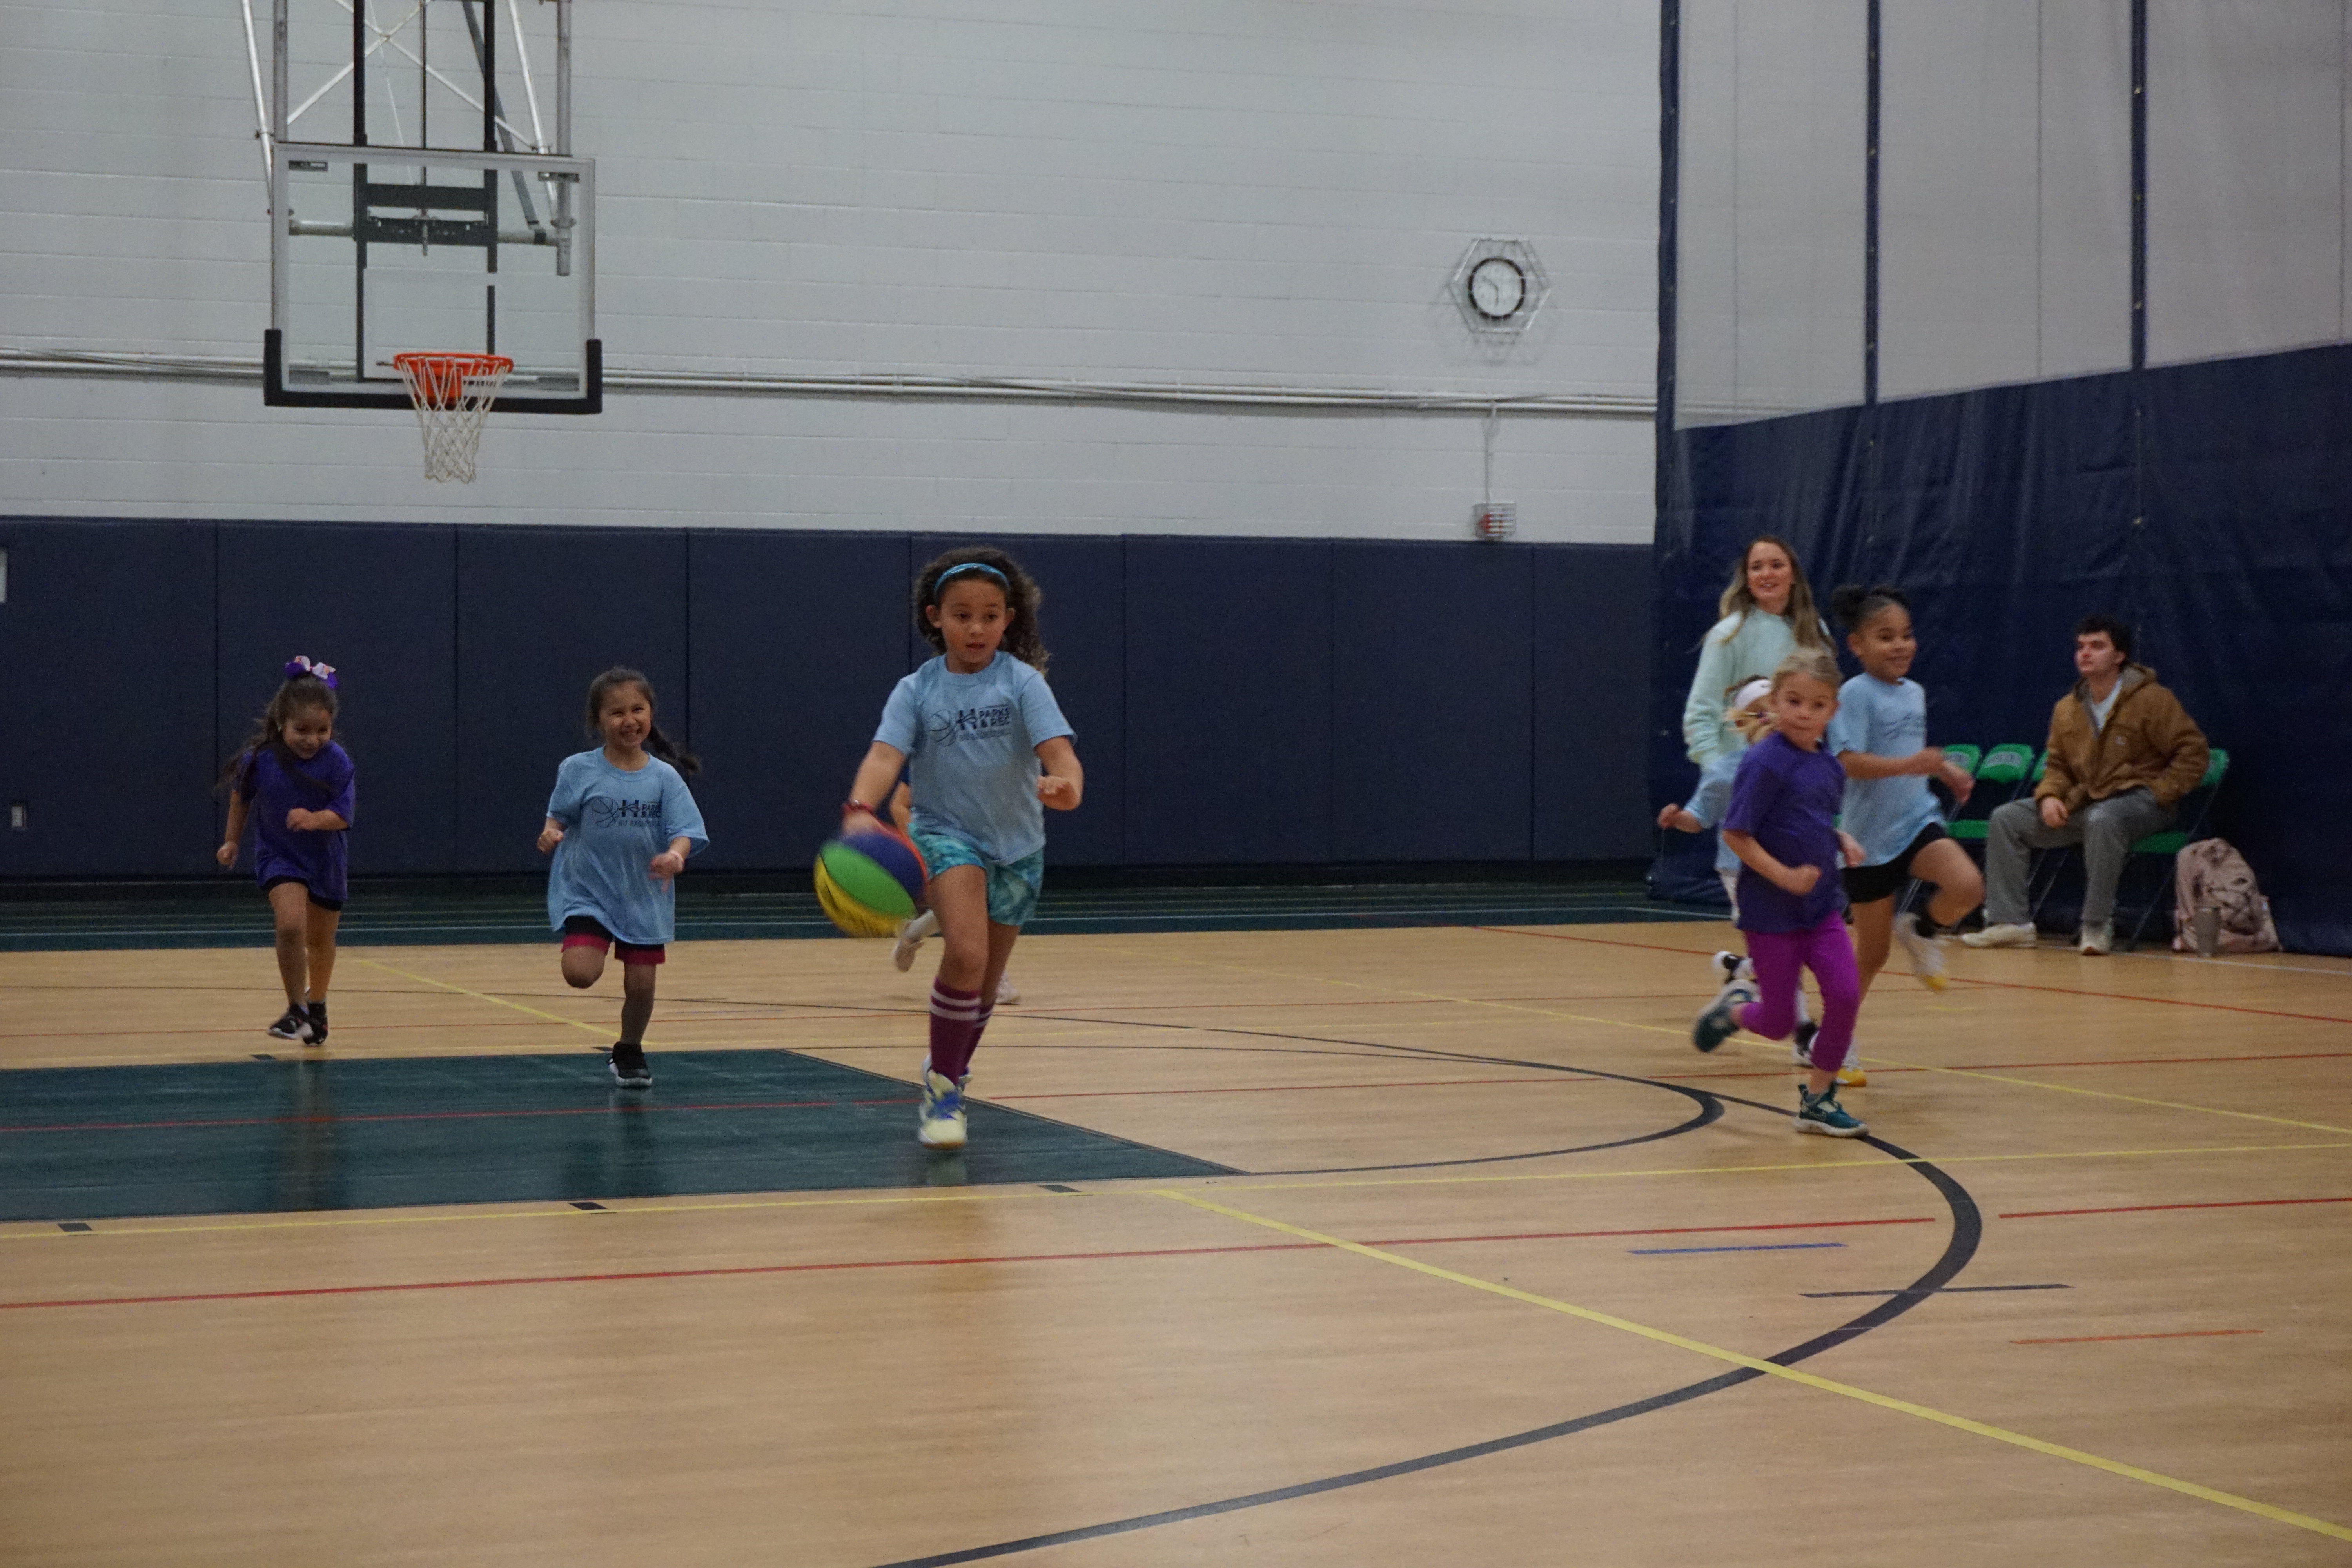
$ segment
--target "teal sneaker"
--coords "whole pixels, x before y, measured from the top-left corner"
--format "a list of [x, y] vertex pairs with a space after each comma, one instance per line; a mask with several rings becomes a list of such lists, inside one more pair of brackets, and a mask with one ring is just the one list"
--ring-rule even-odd
[[926, 1148], [940, 1150], [961, 1150], [967, 1142], [967, 1120], [962, 1094], [968, 1077], [951, 1080], [932, 1069], [927, 1060], [922, 1072], [921, 1100], [919, 1111], [918, 1140]]
[[1793, 1122], [1796, 1131], [1842, 1138], [1860, 1137], [1868, 1131], [1866, 1124], [1853, 1117], [1837, 1102], [1835, 1084], [1816, 1097], [1801, 1085], [1799, 1091], [1800, 1107]]
[[1712, 1052], [1740, 1028], [1734, 1015], [1738, 1006], [1758, 1000], [1758, 992], [1752, 980], [1736, 974], [1726, 982], [1717, 996], [1695, 1019], [1692, 1031], [1693, 1045], [1701, 1052]]

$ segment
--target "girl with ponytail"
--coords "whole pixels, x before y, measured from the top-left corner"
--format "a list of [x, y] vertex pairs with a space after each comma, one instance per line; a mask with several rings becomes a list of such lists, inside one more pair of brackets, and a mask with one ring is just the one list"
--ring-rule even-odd
[[637, 670], [616, 667], [596, 677], [588, 690], [588, 728], [604, 744], [564, 759], [561, 766], [537, 847], [553, 856], [549, 886], [550, 923], [562, 933], [561, 967], [566, 983], [578, 989], [593, 985], [604, 972], [608, 952], [617, 948], [625, 988], [619, 1036], [608, 1054], [608, 1070], [623, 1089], [649, 1089], [653, 1080], [642, 1047], [653, 1007], [656, 973], [674, 932], [674, 881], [688, 857], [708, 845], [702, 817], [684, 780], [699, 771], [698, 759], [677, 747], [655, 723], [655, 697], [648, 679]]

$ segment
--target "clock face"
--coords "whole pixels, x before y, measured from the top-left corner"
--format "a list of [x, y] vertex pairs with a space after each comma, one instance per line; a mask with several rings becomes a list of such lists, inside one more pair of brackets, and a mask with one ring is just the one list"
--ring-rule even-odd
[[1467, 276], [1466, 287], [1472, 307], [1486, 321], [1504, 321], [1517, 313], [1527, 298], [1527, 276], [1521, 268], [1509, 258], [1496, 256], [1479, 261]]

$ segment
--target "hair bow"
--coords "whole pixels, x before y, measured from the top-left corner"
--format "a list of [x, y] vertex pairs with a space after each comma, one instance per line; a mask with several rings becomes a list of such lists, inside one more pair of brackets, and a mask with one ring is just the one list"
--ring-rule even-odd
[[337, 687], [334, 667], [321, 662], [316, 664], [306, 656], [298, 656], [284, 665], [284, 675], [289, 679], [306, 675], [318, 679], [331, 689]]

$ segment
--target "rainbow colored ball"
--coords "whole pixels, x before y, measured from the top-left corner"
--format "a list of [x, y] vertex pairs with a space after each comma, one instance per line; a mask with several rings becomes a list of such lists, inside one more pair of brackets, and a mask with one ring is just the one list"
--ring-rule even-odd
[[813, 871], [815, 891], [827, 917], [845, 934], [856, 936], [888, 936], [919, 910], [929, 873], [920, 853], [909, 839], [893, 829], [879, 826], [835, 836], [821, 847]]

